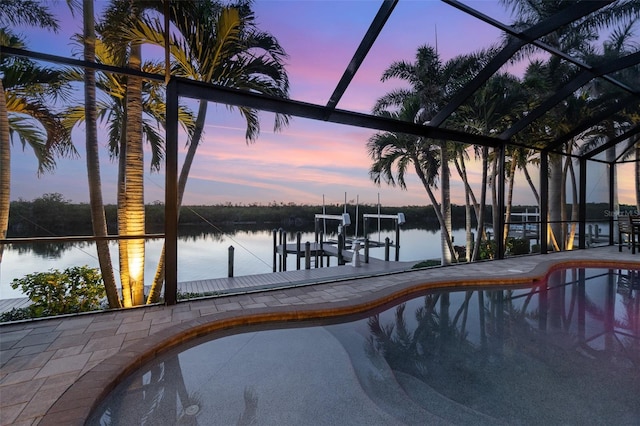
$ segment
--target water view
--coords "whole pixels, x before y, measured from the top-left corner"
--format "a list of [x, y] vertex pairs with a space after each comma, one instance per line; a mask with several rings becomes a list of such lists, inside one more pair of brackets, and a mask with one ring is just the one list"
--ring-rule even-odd
[[[228, 255], [230, 246], [234, 246], [234, 276], [268, 273], [273, 271], [273, 237], [272, 230], [260, 230], [245, 228], [225, 233], [219, 232], [205, 232], [180, 237], [178, 243], [178, 278], [179, 282], [224, 277], [228, 275]], [[68, 267], [87, 265], [93, 267], [98, 266], [95, 244], [83, 243], [58, 243], [29, 246], [15, 245], [6, 248], [0, 268], [0, 299], [24, 297], [21, 291], [12, 289], [10, 285], [13, 280], [35, 272], [43, 272], [53, 268], [61, 270]], [[440, 233], [423, 229], [402, 228], [400, 234], [400, 261], [418, 261], [429, 259], [439, 259], [441, 255], [440, 240]], [[145, 282], [152, 283], [159, 257], [162, 249], [163, 240], [149, 240], [146, 246]], [[370, 240], [384, 242], [386, 237], [395, 242], [395, 230], [384, 230], [369, 234]], [[370, 249], [370, 256], [384, 260], [384, 247]], [[461, 244], [465, 237], [465, 231], [460, 229], [453, 232], [456, 244]], [[296, 256], [287, 256], [287, 270], [296, 269]], [[303, 244], [307, 241], [314, 241], [314, 232], [303, 232], [301, 238]], [[111, 243], [112, 259], [117, 259], [117, 244]], [[295, 231], [288, 236], [288, 243], [295, 243]], [[391, 248], [390, 260], [394, 260], [395, 248]], [[336, 238], [336, 235], [328, 234], [327, 239]], [[336, 265], [334, 257], [332, 265]]]
[[531, 285], [475, 288], [462, 291], [432, 291], [381, 312], [369, 312], [352, 322], [290, 325], [282, 329], [235, 328], [232, 335], [213, 335], [185, 344], [155, 359], [125, 380], [109, 396], [87, 424], [112, 424], [319, 425], [460, 424], [479, 425], [516, 424], [636, 424], [640, 416], [640, 350], [640, 272], [631, 270], [569, 269], [552, 272], [546, 281]]
[[[188, 236], [181, 234], [178, 243], [178, 282], [226, 277], [228, 273], [229, 246], [234, 246], [234, 276], [269, 273], [273, 271], [273, 229], [258, 229], [248, 226], [226, 231], [219, 230], [213, 231], [190, 232]], [[11, 288], [11, 282], [28, 274], [56, 269], [60, 270], [74, 266], [99, 267], [94, 243], [55, 243], [50, 244], [16, 245], [6, 247], [0, 269], [0, 299], [24, 297], [20, 290]], [[436, 230], [402, 227], [400, 231], [399, 261], [420, 261], [441, 258], [440, 233]], [[145, 252], [145, 283], [150, 284], [153, 279], [163, 243], [161, 239], [147, 241]], [[384, 244], [386, 238], [395, 243], [395, 230], [376, 229], [368, 234], [371, 241]], [[455, 245], [464, 245], [465, 229], [457, 229], [452, 232]], [[370, 248], [370, 257], [384, 259], [384, 247]], [[608, 235], [608, 223], [593, 224], [593, 230], [598, 225], [600, 237]], [[314, 241], [314, 231], [301, 232], [301, 242]], [[115, 263], [118, 258], [117, 244], [113, 241], [109, 247]], [[295, 270], [296, 258], [290, 255], [287, 259], [287, 270]], [[288, 232], [287, 241], [291, 244], [296, 242], [295, 229]], [[329, 228], [325, 240], [337, 239], [337, 234]], [[395, 247], [390, 248], [390, 259], [395, 260]], [[336, 265], [336, 259], [332, 258], [332, 265]], [[113, 263], [116, 272], [118, 264]], [[531, 244], [537, 242], [532, 239]]]

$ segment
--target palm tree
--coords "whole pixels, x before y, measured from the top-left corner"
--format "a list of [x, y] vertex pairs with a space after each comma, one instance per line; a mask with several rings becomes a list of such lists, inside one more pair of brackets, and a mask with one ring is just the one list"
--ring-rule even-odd
[[[409, 98], [414, 98], [418, 101], [419, 109], [414, 117], [406, 117], [411, 121], [424, 124], [429, 122], [458, 90], [462, 88], [483, 66], [490, 55], [490, 50], [482, 51], [474, 54], [457, 56], [443, 64], [435, 48], [426, 45], [418, 48], [415, 62], [397, 61], [391, 64], [384, 72], [381, 80], [385, 81], [392, 78], [398, 78], [409, 83], [410, 88], [395, 90], [380, 98], [372, 111], [377, 114], [390, 108], [402, 109]], [[453, 259], [458, 259], [451, 240], [450, 196], [449, 177], [449, 149], [447, 141], [430, 141], [439, 148], [439, 154], [441, 190], [441, 205], [433, 204], [434, 208], [441, 212], [437, 215], [441, 228], [442, 242], [443, 264], [447, 264]]]
[[[522, 93], [519, 79], [507, 73], [499, 73], [492, 77], [461, 106], [454, 122], [455, 126], [471, 133], [489, 136], [500, 132], [506, 128], [522, 110]], [[478, 223], [477, 233], [478, 237], [469, 256], [471, 260], [477, 260], [479, 256], [480, 245], [484, 237], [484, 218], [489, 177], [491, 175], [491, 186], [495, 193], [494, 183], [497, 172], [497, 162], [487, 147], [475, 147], [475, 152], [479, 154], [482, 162], [481, 199], [479, 205], [476, 201], [476, 216]], [[497, 207], [493, 205], [492, 214], [495, 219], [501, 213]], [[467, 182], [466, 186], [468, 191], [471, 189]], [[488, 165], [491, 159], [492, 167]], [[462, 181], [467, 181], [465, 176]]]
[[[601, 49], [595, 49], [585, 52], [585, 59], [587, 63], [598, 65], [617, 60], [638, 51], [639, 45], [634, 40], [634, 31], [637, 21], [629, 21], [612, 31], [609, 36], [604, 42]], [[640, 111], [636, 108], [630, 107], [625, 109], [611, 118], [601, 123], [588, 131], [584, 143], [580, 148], [582, 154], [605, 143], [626, 131], [637, 122]], [[592, 96], [600, 98], [616, 98], [620, 96], [619, 91], [607, 84], [603, 84], [599, 81], [594, 81], [586, 88]], [[625, 82], [631, 82], [640, 79], [640, 66], [626, 68], [615, 76]], [[617, 161], [616, 147], [611, 147], [605, 151], [607, 163], [613, 163]], [[614, 202], [613, 211], [619, 211], [617, 192], [617, 174], [613, 180]], [[624, 159], [632, 156], [632, 150], [627, 150]], [[636, 187], [640, 189], [640, 180], [636, 180]], [[618, 232], [614, 230], [614, 236]], [[614, 168], [614, 173], [618, 170]]]
[[[571, 55], [581, 56], [585, 52], [589, 51], [591, 42], [598, 39], [598, 30], [613, 28], [618, 22], [637, 21], [640, 17], [640, 8], [637, 1], [628, 1], [624, 2], [614, 2], [588, 15], [580, 20], [561, 27], [541, 38], [542, 41]], [[517, 29], [524, 29], [553, 16], [567, 7], [574, 5], [575, 1], [567, 0], [548, 2], [532, 2], [528, 0], [501, 0], [502, 4], [511, 9], [515, 16], [515, 22], [511, 25]], [[563, 163], [558, 154], [551, 154], [549, 158], [549, 219], [552, 232], [558, 239], [560, 249], [564, 248], [564, 238], [558, 238], [563, 235], [564, 208], [562, 196], [565, 177]], [[544, 63], [546, 70], [545, 76], [550, 94], [562, 87], [575, 72], [575, 66], [564, 64], [557, 56], [552, 56]], [[539, 135], [542, 142], [553, 140], [553, 136], [558, 134], [560, 124], [566, 115], [559, 105], [552, 111], [544, 121], [550, 126], [547, 133]], [[535, 53], [537, 47], [528, 44], [515, 59]], [[577, 98], [581, 95], [574, 93], [573, 98]]]
[[[24, 25], [35, 26], [56, 31], [59, 29], [59, 24], [54, 15], [49, 10], [47, 4], [36, 0], [0, 0], [0, 16], [1, 22], [13, 25]], [[6, 27], [1, 28], [6, 31]]]
[[[144, 234], [144, 182], [143, 178], [144, 162], [142, 140], [148, 140], [152, 149], [151, 170], [158, 170], [164, 154], [161, 137], [152, 121], [163, 124], [165, 115], [164, 90], [158, 82], [144, 81], [134, 74], [127, 75], [101, 74], [98, 78], [97, 86], [111, 97], [108, 102], [97, 104], [101, 120], [109, 122], [109, 144], [111, 155], [118, 158], [118, 233], [123, 236], [132, 236]], [[120, 67], [126, 66], [134, 70], [158, 74], [163, 71], [163, 67], [153, 62], [140, 63], [141, 47], [136, 43], [123, 43], [121, 36], [124, 27], [128, 27], [139, 18], [143, 8], [149, 7], [149, 2], [135, 2], [113, 0], [106, 11], [103, 22], [98, 25], [98, 31], [101, 39], [95, 47], [99, 62]], [[144, 238], [118, 240], [120, 279], [122, 286], [122, 299], [124, 306], [144, 304]], [[179, 119], [189, 134], [193, 131], [192, 113], [180, 106]], [[70, 127], [86, 118], [84, 112], [77, 111], [68, 114]], [[150, 2], [150, 6], [157, 7], [159, 2]]]
[[[85, 143], [87, 172], [92, 223], [94, 236], [98, 238], [96, 242], [97, 253], [102, 276], [104, 281], [108, 301], [110, 308], [117, 308], [121, 306], [120, 300], [117, 290], [109, 248], [108, 242], [105, 238], [108, 234], [102, 192], [98, 143], [96, 96], [96, 71], [91, 68], [84, 68], [84, 89]], [[83, 26], [83, 59], [90, 63], [95, 63], [95, 48], [96, 38], [94, 16], [94, 0], [82, 0]], [[76, 5], [72, 4], [72, 10]]]
[[[126, 110], [123, 116], [119, 164], [118, 187], [118, 234], [127, 237], [145, 234], [144, 179], [144, 170], [142, 90], [142, 77], [130, 73], [126, 79], [125, 86], [126, 90], [125, 97]], [[114, 52], [113, 57], [118, 57], [120, 64], [134, 71], [141, 71], [141, 45], [135, 42], [123, 43], [120, 37], [121, 28], [131, 25], [140, 18], [142, 3], [123, 0], [113, 0], [105, 13], [105, 22], [98, 27], [105, 42]], [[125, 307], [144, 304], [144, 282], [145, 242], [143, 238], [129, 239], [125, 238], [119, 240], [118, 244], [123, 303]]]
[[[453, 152], [452, 156], [454, 165], [459, 175], [463, 182], [465, 189], [465, 226], [466, 238], [465, 253], [467, 262], [471, 262], [474, 243], [472, 232], [472, 208], [477, 222], [479, 215], [479, 206], [474, 192], [469, 181], [466, 163], [469, 157], [469, 146], [465, 144], [456, 143], [452, 144]], [[477, 157], [477, 149], [475, 149], [476, 155]]]
[[[374, 134], [367, 142], [367, 149], [370, 157], [373, 161], [369, 173], [373, 181], [378, 185], [383, 181], [392, 186], [398, 185], [401, 189], [406, 189], [405, 176], [410, 166], [412, 165], [429, 198], [442, 229], [446, 236], [447, 249], [454, 257], [455, 251], [443, 218], [443, 214], [433, 190], [440, 167], [440, 155], [437, 147], [424, 138], [401, 133], [387, 132]], [[399, 111], [388, 111], [375, 107], [375, 113], [380, 116], [401, 120], [408, 121], [414, 118], [420, 109], [420, 104], [418, 98], [414, 96], [406, 99]]]
[[[213, 84], [288, 98], [288, 77], [283, 64], [287, 54], [272, 35], [257, 28], [250, 1], [240, 0], [229, 5], [216, 1], [171, 1], [169, 7], [170, 19], [179, 34], [171, 36], [169, 49], [175, 63], [173, 75]], [[147, 43], [165, 47], [164, 27], [158, 18], [147, 14], [120, 35], [128, 42]], [[178, 205], [180, 206], [191, 166], [203, 133], [208, 103], [201, 100], [197, 114], [195, 130], [190, 138], [188, 150], [180, 173], [178, 185]], [[247, 142], [253, 142], [257, 138], [260, 128], [258, 112], [252, 108], [238, 107], [239, 111], [246, 120], [247, 128], [245, 135]], [[164, 248], [154, 280], [147, 302], [154, 302], [159, 299], [161, 286], [164, 280]], [[287, 115], [275, 114], [274, 130], [279, 130], [288, 123]], [[156, 7], [162, 6], [156, 2]]]
[[[29, 145], [38, 160], [38, 175], [55, 168], [55, 157], [76, 154], [70, 142], [70, 135], [62, 125], [58, 114], [52, 110], [51, 105], [60, 97], [64, 98], [68, 93], [68, 88], [61, 72], [40, 66], [29, 59], [5, 57], [0, 64], [0, 148], [0, 239], [6, 238], [10, 205], [10, 165], [12, 136], [19, 140], [24, 148]], [[24, 48], [24, 41], [15, 35], [7, 28], [0, 28], [0, 44], [17, 48]], [[44, 25], [51, 25], [46, 14], [42, 17]], [[0, 261], [1, 263], [4, 246], [0, 243]], [[26, 22], [32, 22], [29, 18]]]
[[[119, 162], [118, 187], [118, 218], [125, 216], [124, 207], [126, 203], [122, 201], [123, 195], [128, 195], [123, 184], [124, 178], [126, 143], [127, 91], [127, 78], [121, 74], [109, 73], [98, 73], [96, 77], [96, 87], [104, 96], [96, 104], [98, 121], [107, 125], [109, 151], [112, 158], [117, 158]], [[164, 143], [159, 127], [165, 125], [165, 109], [164, 89], [162, 83], [155, 81], [143, 81], [141, 102], [143, 114], [141, 125], [143, 138], [149, 145], [151, 149], [150, 167], [152, 172], [160, 170], [164, 156]], [[132, 306], [132, 293], [128, 278], [127, 239], [119, 241], [120, 257], [120, 274], [123, 291], [123, 305]], [[122, 66], [126, 61], [98, 38], [95, 45], [96, 63], [114, 66]], [[84, 107], [73, 107], [64, 112], [65, 126], [70, 129], [86, 119]], [[193, 132], [193, 114], [186, 108], [179, 106], [179, 121], [187, 133]], [[145, 61], [141, 67], [142, 71], [152, 74], [162, 74], [163, 65], [155, 61]], [[67, 71], [67, 78], [71, 81], [82, 81], [84, 73], [75, 68]], [[82, 37], [77, 36], [76, 40], [82, 44]]]
[[[6, 24], [17, 25], [23, 24], [56, 30], [60, 27], [54, 17], [49, 11], [47, 6], [31, 0], [0, 0], [0, 22], [4, 23], [0, 30], [0, 44], [12, 47], [24, 47], [23, 41], [9, 30]], [[7, 231], [10, 205], [10, 160], [11, 132], [6, 90], [10, 90], [6, 84], [15, 84], [8, 81], [7, 71], [14, 60], [5, 59], [0, 63], [2, 75], [0, 79], [0, 239], [5, 239]], [[37, 142], [36, 135], [31, 132], [34, 137], [22, 138], [22, 142]], [[39, 148], [37, 153], [39, 159], [43, 159], [46, 154]], [[22, 99], [33, 102], [33, 97], [28, 93], [23, 93], [28, 97]], [[0, 243], [0, 261], [1, 263], [4, 246]], [[41, 160], [39, 168], [44, 164]], [[20, 62], [21, 64], [25, 64], [24, 60]]]

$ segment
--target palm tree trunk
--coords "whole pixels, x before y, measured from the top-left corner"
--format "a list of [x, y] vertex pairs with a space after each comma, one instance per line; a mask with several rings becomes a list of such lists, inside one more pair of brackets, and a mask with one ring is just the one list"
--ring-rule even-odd
[[515, 177], [515, 173], [517, 165], [516, 161], [512, 158], [510, 165], [509, 175], [508, 182], [508, 192], [506, 204], [505, 215], [506, 219], [503, 230], [503, 243], [505, 247], [509, 236], [510, 225], [509, 223], [511, 220], [511, 214], [513, 198], [513, 193]]
[[[178, 181], [178, 218], [180, 211], [181, 205], [188, 177], [202, 134], [204, 127], [207, 111], [207, 101], [200, 101], [199, 109], [194, 130], [180, 174]], [[160, 296], [162, 285], [164, 281], [165, 261], [165, 243], [162, 250], [160, 259], [149, 295], [147, 299], [147, 303], [154, 303], [158, 302]]]
[[473, 207], [476, 219], [478, 218], [479, 214], [479, 204], [477, 200], [473, 190], [468, 180], [468, 176], [465, 162], [461, 155], [459, 162], [454, 159], [454, 164], [459, 175], [462, 180], [465, 187], [465, 192], [469, 194], [470, 200], [470, 205]]
[[[118, 159], [118, 178], [117, 215], [118, 231], [124, 234], [127, 228], [126, 222], [127, 200], [125, 172], [126, 174], [126, 155], [127, 149], [126, 138], [126, 134], [124, 131], [120, 136], [120, 147]], [[129, 276], [129, 270], [128, 251], [127, 247], [128, 239], [120, 239], [118, 243], [120, 274], [120, 278], [122, 289], [122, 297], [123, 305], [127, 307], [133, 306], [131, 294], [131, 288]], [[126, 128], [126, 108], [124, 114], [124, 128]]]
[[[7, 234], [10, 205], [10, 138], [8, 114], [4, 89], [2, 81], [0, 78], [0, 239], [5, 239]], [[2, 261], [4, 245], [0, 243], [0, 264]]]
[[415, 170], [426, 191], [432, 205], [435, 214], [441, 227], [441, 231], [445, 236], [448, 248], [453, 257], [455, 250], [451, 241], [450, 235], [446, 226], [445, 221], [442, 215], [442, 211], [432, 190], [429, 184], [427, 179], [419, 165], [418, 159], [413, 159], [412, 163], [413, 162]]
[[466, 167], [464, 160], [464, 154], [460, 152], [459, 161], [455, 156], [453, 161], [457, 171], [465, 186], [465, 237], [466, 241], [465, 246], [465, 253], [466, 261], [470, 262], [474, 243], [473, 242], [471, 210], [472, 202], [476, 219], [478, 218], [478, 208], [476, 200], [472, 190], [468, 182]]
[[[97, 129], [96, 88], [95, 70], [86, 68], [84, 79], [86, 129], [86, 159], [88, 175], [89, 193], [93, 231], [96, 237], [107, 237], [107, 229], [101, 190], [101, 184]], [[96, 241], [97, 253], [108, 300], [110, 308], [117, 308], [121, 306], [118, 294], [107, 240], [103, 239]], [[84, 60], [91, 63], [95, 61], [95, 37], [93, 0], [83, 0], [84, 41]]]
[[563, 163], [562, 172], [561, 200], [561, 215], [562, 219], [561, 236], [559, 239], [562, 245], [561, 251], [567, 249], [568, 237], [568, 226], [566, 222], [568, 217], [567, 210], [567, 191], [566, 187], [567, 183], [568, 171], [569, 164], [571, 163], [571, 157], [567, 157]]
[[492, 207], [492, 227], [494, 239], [498, 228], [498, 219], [501, 212], [501, 207], [498, 206], [497, 195], [497, 179], [502, 178], [498, 176], [498, 157], [494, 154], [492, 162], [491, 173], [491, 181]]
[[557, 250], [562, 250], [561, 244], [563, 240], [562, 235], [562, 228], [561, 224], [562, 218], [562, 193], [561, 195], [563, 183], [562, 176], [563, 175], [562, 158], [557, 154], [549, 154], [549, 220], [550, 224], [549, 228], [552, 240], [556, 241], [557, 245]]
[[525, 175], [525, 177], [532, 191], [538, 207], [540, 206], [540, 197], [535, 185], [534, 184], [527, 167], [526, 164], [522, 167], [522, 169]]
[[[125, 235], [130, 236], [145, 234], [144, 178], [144, 159], [142, 143], [142, 81], [140, 77], [135, 77], [130, 75], [127, 79], [127, 108], [126, 135], [127, 139], [125, 176], [126, 194], [126, 226]], [[132, 304], [135, 306], [144, 304], [144, 280], [145, 240], [142, 238], [127, 240], [127, 255]], [[131, 46], [128, 68], [140, 71], [141, 67], [141, 46], [137, 44]]]
[[457, 260], [457, 253], [455, 250], [451, 236], [452, 225], [450, 191], [450, 173], [448, 161], [449, 161], [446, 142], [442, 141], [440, 146], [441, 156], [441, 204], [442, 214], [446, 231], [443, 229], [441, 233], [442, 263], [444, 265], [451, 264], [452, 260]]
[[482, 184], [481, 197], [479, 209], [477, 229], [477, 234], [472, 255], [472, 261], [476, 261], [479, 257], [480, 245], [484, 230], [484, 217], [486, 204], [487, 184], [488, 173], [487, 169], [488, 163], [488, 147], [482, 147]]
[[578, 195], [576, 178], [574, 169], [573, 164], [571, 160], [569, 160], [569, 173], [571, 178], [572, 190], [572, 199], [571, 222], [570, 229], [567, 244], [567, 250], [572, 250], [574, 243], [577, 222], [579, 218], [578, 211]]

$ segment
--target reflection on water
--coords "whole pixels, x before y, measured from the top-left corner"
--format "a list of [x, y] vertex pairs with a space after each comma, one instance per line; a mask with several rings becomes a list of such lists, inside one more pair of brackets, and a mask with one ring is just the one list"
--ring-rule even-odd
[[570, 269], [552, 273], [547, 281], [531, 286], [431, 292], [355, 322], [261, 331], [237, 329], [240, 334], [194, 342], [163, 356], [130, 377], [116, 389], [94, 415], [89, 424], [218, 424], [222, 425], [385, 424], [637, 424], [640, 413], [640, 271], [587, 269]]
[[[200, 228], [180, 230], [178, 245], [178, 278], [180, 282], [227, 277], [229, 246], [234, 246], [235, 265], [234, 276], [272, 273], [273, 243], [272, 230], [256, 229], [235, 229], [222, 232], [207, 232]], [[6, 247], [0, 267], [0, 299], [25, 297], [20, 291], [11, 289], [10, 284], [13, 280], [35, 272], [43, 272], [53, 268], [62, 270], [68, 267], [87, 265], [91, 267], [99, 267], [95, 244], [85, 243], [58, 243], [54, 244], [16, 244]], [[400, 261], [419, 261], [440, 257], [440, 235], [423, 229], [402, 228], [401, 236]], [[163, 245], [163, 239], [147, 240], [145, 248], [145, 283], [153, 282]], [[387, 236], [393, 241], [396, 233], [391, 230], [371, 234], [371, 239], [384, 241]], [[118, 251], [116, 242], [110, 242], [109, 246], [114, 265], [117, 265]], [[370, 249], [370, 257], [384, 259], [384, 247]], [[314, 241], [315, 236], [313, 232], [301, 233], [301, 242]], [[288, 256], [287, 270], [296, 269], [296, 256]], [[457, 241], [464, 240], [464, 230], [458, 230], [453, 233]], [[291, 243], [295, 243], [295, 234], [290, 234], [287, 239]], [[116, 270], [116, 280], [120, 275]], [[326, 238], [337, 238], [331, 235]]]

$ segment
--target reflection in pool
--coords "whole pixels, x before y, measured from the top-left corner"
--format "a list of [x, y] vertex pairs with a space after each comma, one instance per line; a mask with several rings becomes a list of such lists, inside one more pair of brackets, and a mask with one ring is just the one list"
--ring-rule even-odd
[[87, 424], [282, 425], [510, 424], [638, 424], [640, 417], [640, 271], [591, 269], [570, 269], [553, 272], [545, 282], [525, 287], [490, 287], [451, 291], [433, 291], [356, 321], [270, 330], [233, 330], [240, 334], [192, 342], [160, 356], [122, 382], [97, 409]]

